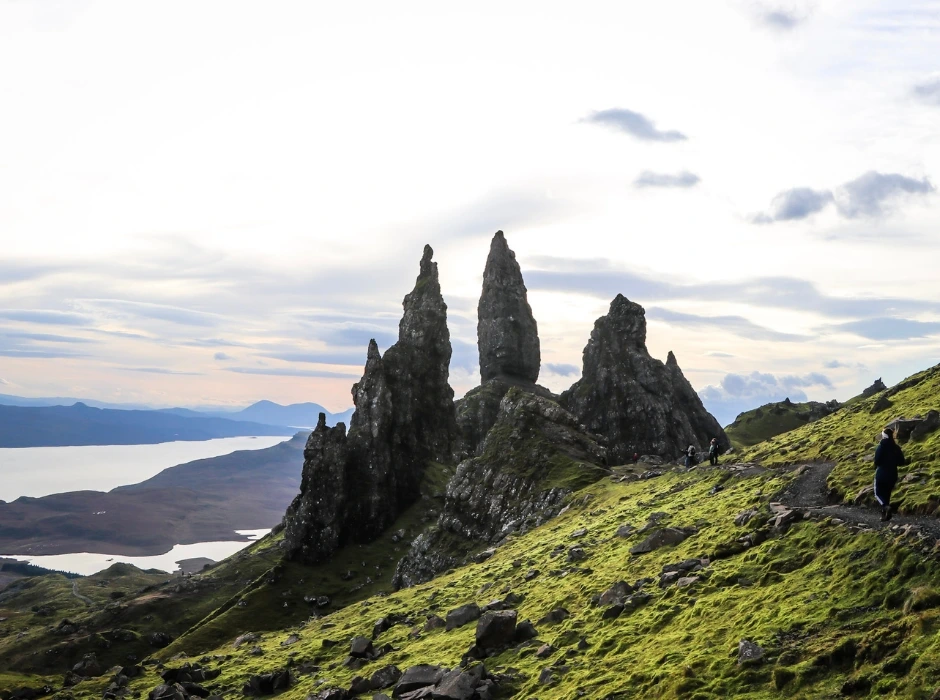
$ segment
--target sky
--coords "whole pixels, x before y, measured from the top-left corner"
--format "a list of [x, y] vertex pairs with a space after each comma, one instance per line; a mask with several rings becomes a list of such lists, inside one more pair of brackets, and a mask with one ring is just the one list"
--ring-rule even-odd
[[490, 238], [502, 228], [522, 267], [542, 343], [542, 384], [560, 392], [578, 378], [589, 331], [618, 292], [646, 307], [650, 353], [663, 360], [673, 350], [685, 374], [723, 424], [740, 411], [772, 400], [847, 399], [881, 376], [889, 384], [940, 361], [940, 297], [937, 293], [940, 159], [940, 1], [689, 2], [365, 2], [361, 3], [0, 0], [0, 387], [0, 394], [66, 396], [153, 405], [242, 406], [256, 400], [315, 401], [336, 412], [351, 406], [350, 385], [360, 377], [370, 336], [384, 349], [395, 341], [402, 299], [413, 287], [424, 243], [435, 249], [454, 347], [450, 379], [458, 396], [477, 384], [476, 307]]

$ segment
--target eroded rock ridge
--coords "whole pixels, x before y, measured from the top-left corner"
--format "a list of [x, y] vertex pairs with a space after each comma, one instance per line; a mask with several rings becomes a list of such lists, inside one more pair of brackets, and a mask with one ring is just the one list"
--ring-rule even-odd
[[321, 562], [346, 543], [372, 541], [418, 498], [420, 480], [428, 460], [449, 460], [455, 432], [453, 393], [448, 381], [451, 345], [436, 263], [432, 262], [433, 249], [426, 245], [414, 291], [405, 296], [398, 340], [382, 357], [374, 340], [370, 341], [363, 378], [352, 387], [355, 409], [347, 436], [343, 423], [328, 429], [324, 415], [306, 443], [301, 490], [285, 515], [285, 539], [289, 558], [311, 563]]

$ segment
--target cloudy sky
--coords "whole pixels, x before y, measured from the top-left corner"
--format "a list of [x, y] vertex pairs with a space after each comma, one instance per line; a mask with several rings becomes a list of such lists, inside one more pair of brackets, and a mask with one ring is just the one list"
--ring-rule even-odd
[[158, 405], [241, 405], [264, 397], [281, 403], [314, 400], [336, 411], [347, 407], [371, 336], [384, 348], [394, 340], [402, 297], [412, 288], [423, 244], [434, 246], [455, 343], [451, 378], [458, 396], [476, 383], [475, 310], [489, 239], [502, 228], [522, 265], [542, 338], [543, 384], [560, 391], [576, 379], [589, 330], [618, 291], [646, 306], [652, 355], [674, 350], [685, 373], [724, 423], [736, 410], [781, 398], [846, 399], [882, 375], [888, 384], [940, 360], [937, 237], [940, 230], [940, 3], [856, 0], [685, 2], [310, 3], [0, 0], [0, 343], [0, 393], [34, 396], [62, 395]]

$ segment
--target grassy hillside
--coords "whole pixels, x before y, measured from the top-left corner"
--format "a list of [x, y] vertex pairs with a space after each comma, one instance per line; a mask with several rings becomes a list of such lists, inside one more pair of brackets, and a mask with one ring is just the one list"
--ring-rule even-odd
[[[869, 482], [875, 436], [891, 418], [925, 413], [940, 403], [940, 370], [937, 366], [890, 390], [889, 408], [879, 395], [745, 451], [746, 464], [665, 470], [661, 476], [640, 473], [647, 467], [616, 468], [617, 477], [601, 480], [574, 493], [564, 514], [527, 534], [510, 536], [489, 558], [457, 568], [428, 583], [393, 593], [387, 585], [391, 564], [404, 544], [395, 531], [403, 526], [409, 536], [436, 508], [433, 496], [421, 502], [373, 546], [348, 549], [324, 567], [276, 565], [277, 537], [255, 544], [271, 558], [261, 561], [256, 550], [224, 563], [197, 581], [228, 580], [237, 571], [254, 583], [228, 597], [221, 611], [206, 614], [170, 646], [150, 653], [172, 669], [190, 657], [222, 672], [208, 687], [226, 697], [237, 696], [251, 675], [290, 667], [295, 680], [280, 696], [300, 699], [331, 686], [348, 688], [354, 676], [366, 676], [391, 663], [403, 670], [423, 662], [455, 667], [473, 643], [475, 622], [452, 630], [424, 627], [427, 619], [473, 601], [481, 605], [515, 594], [510, 606], [536, 625], [538, 637], [484, 660], [489, 671], [503, 674], [500, 698], [771, 698], [882, 697], [930, 699], [940, 694], [940, 569], [934, 535], [940, 528], [932, 513], [940, 499], [940, 430], [904, 447], [913, 458], [912, 477], [898, 489], [904, 508], [894, 523], [879, 525], [867, 507], [802, 507], [775, 522], [774, 516], [802, 481], [807, 459], [837, 461], [828, 482], [832, 497], [853, 494]], [[386, 655], [356, 670], [345, 665], [352, 637], [371, 636], [377, 619], [397, 615], [407, 620], [379, 634], [374, 644], [390, 646]], [[594, 598], [619, 580], [638, 584], [649, 598], [611, 618]], [[630, 549], [666, 525], [694, 532], [684, 541], [641, 555]], [[679, 585], [659, 585], [670, 565], [696, 558], [703, 567]], [[75, 698], [100, 698], [111, 677], [84, 680], [69, 691]], [[152, 664], [142, 677], [130, 680], [130, 691], [142, 697], [160, 682]], [[765, 655], [756, 663], [737, 662], [742, 639], [760, 645]], [[28, 655], [0, 657], [0, 668], [30, 671]], [[333, 592], [330, 607], [309, 606], [302, 597]], [[437, 489], [447, 478], [446, 468], [431, 471]], [[250, 631], [259, 639], [236, 647], [235, 638]], [[378, 566], [381, 573], [365, 585], [365, 572]], [[143, 621], [127, 620], [127, 627], [142, 630]], [[568, 555], [578, 545], [585, 557]], [[562, 607], [567, 613], [542, 619]]]
[[815, 402], [793, 403], [788, 400], [781, 402], [769, 403], [738, 415], [734, 422], [724, 429], [733, 446], [738, 448], [749, 447], [822, 418], [839, 408], [838, 402]]
[[[838, 412], [817, 422], [775, 437], [744, 452], [740, 459], [760, 461], [763, 465], [783, 465], [802, 460], [833, 461], [837, 463], [829, 479], [834, 498], [850, 501], [870, 502], [870, 495], [861, 492], [872, 483], [874, 473], [873, 458], [881, 431], [896, 417], [925, 416], [929, 410], [940, 410], [940, 364], [911, 377], [884, 392], [855, 401]], [[902, 448], [911, 461], [910, 465], [901, 469], [901, 482], [893, 497], [903, 513], [935, 514], [940, 504], [940, 429], [929, 434], [923, 439], [902, 444]]]
[[[545, 526], [505, 544], [490, 560], [458, 569], [430, 583], [390, 595], [370, 598], [323, 618], [315, 618], [277, 632], [261, 630], [260, 651], [232, 645], [238, 632], [256, 631], [261, 619], [246, 620], [222, 642], [185, 637], [158, 655], [165, 660], [180, 652], [222, 659], [218, 691], [235, 695], [251, 674], [310, 662], [283, 698], [304, 698], [316, 688], [347, 684], [389, 663], [405, 668], [422, 662], [455, 666], [473, 642], [474, 625], [424, 632], [425, 617], [474, 601], [481, 605], [512, 592], [520, 596], [519, 617], [536, 621], [561, 606], [571, 615], [559, 623], [537, 622], [538, 640], [485, 661], [489, 670], [510, 672], [515, 680], [505, 690], [507, 698], [660, 697], [692, 698], [837, 696], [849, 681], [895, 697], [930, 697], [940, 673], [940, 648], [933, 630], [940, 621], [940, 596], [936, 588], [940, 567], [901, 543], [869, 531], [860, 532], [828, 520], [801, 522], [748, 550], [735, 543], [745, 532], [766, 531], [767, 499], [794, 477], [794, 473], [752, 470], [729, 478], [729, 471], [707, 469], [626, 484], [603, 481], [584, 490], [565, 514]], [[698, 527], [700, 532], [678, 545], [635, 557], [628, 550], [647, 535], [614, 536], [621, 524], [644, 525], [656, 511], [667, 513], [666, 524]], [[343, 667], [351, 637], [371, 634], [375, 620], [393, 613], [409, 616], [413, 623], [393, 627], [376, 641], [394, 647], [384, 658], [357, 672]], [[654, 579], [645, 588], [651, 599], [635, 611], [610, 620], [590, 599], [618, 580], [634, 582], [645, 577]], [[698, 581], [686, 587], [659, 588], [655, 583], [665, 565], [702, 555], [712, 558]], [[742, 638], [758, 643], [768, 653], [764, 664], [740, 667], [735, 658]], [[99, 697], [107, 679], [85, 681], [73, 690], [78, 696]], [[747, 507], [760, 509], [765, 515], [744, 528], [734, 525], [734, 516]], [[573, 566], [564, 555], [573, 544], [581, 544], [589, 558]], [[131, 689], [146, 694], [158, 681], [153, 673], [132, 682]], [[557, 649], [545, 660], [534, 655], [543, 641]], [[538, 678], [549, 667], [553, 678], [543, 685]], [[581, 527], [588, 533], [576, 541], [570, 535]], [[530, 568], [541, 572], [527, 581]], [[300, 640], [285, 646], [290, 634]]]

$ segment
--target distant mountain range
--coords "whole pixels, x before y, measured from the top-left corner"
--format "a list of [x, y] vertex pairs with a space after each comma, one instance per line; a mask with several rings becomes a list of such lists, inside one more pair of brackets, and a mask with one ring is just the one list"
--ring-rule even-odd
[[339, 422], [348, 423], [353, 412], [352, 408], [341, 413], [333, 414], [319, 404], [310, 402], [287, 405], [282, 405], [266, 400], [261, 400], [244, 409], [237, 411], [208, 411], [180, 408], [160, 409], [164, 412], [182, 416], [195, 417], [210, 416], [232, 420], [246, 421], [279, 426], [286, 425], [298, 428], [312, 428], [316, 426], [320, 412], [326, 415], [328, 425], [332, 426]]
[[[174, 440], [198, 440], [249, 435], [291, 435], [294, 429], [314, 428], [322, 411], [330, 427], [341, 421], [348, 425], [354, 409], [334, 414], [314, 402], [283, 405], [263, 399], [241, 410], [174, 408], [158, 408], [137, 404], [119, 404], [65, 397], [30, 398], [0, 394], [0, 447], [112, 444], [149, 444]], [[75, 411], [36, 411], [42, 409], [76, 407]]]
[[290, 436], [296, 431], [292, 428], [211, 416], [185, 416], [159, 411], [99, 409], [80, 402], [70, 406], [0, 406], [0, 447], [76, 446], [83, 445], [149, 444], [176, 441], [194, 441], [241, 436], [283, 435]]

